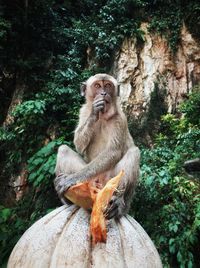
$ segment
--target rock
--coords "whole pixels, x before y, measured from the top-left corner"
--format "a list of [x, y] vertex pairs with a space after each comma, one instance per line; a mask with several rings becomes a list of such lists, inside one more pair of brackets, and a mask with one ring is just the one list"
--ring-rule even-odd
[[197, 159], [188, 160], [184, 162], [184, 167], [185, 169], [188, 173], [193, 172], [200, 172], [200, 158], [195, 158]]
[[141, 28], [144, 33], [144, 37], [145, 41], [143, 46], [137, 44], [136, 39], [132, 38], [124, 40], [120, 50], [117, 54], [113, 70], [114, 75], [116, 76], [120, 85], [121, 97], [123, 102], [128, 103], [131, 115], [137, 118], [141, 113], [141, 111], [147, 111], [151, 96], [156, 81], [162, 81], [165, 86], [166, 92], [166, 104], [170, 113], [176, 111], [179, 104], [190, 91], [193, 86], [200, 82], [200, 44], [193, 38], [184, 25], [183, 26], [181, 32], [180, 41], [176, 53], [172, 52], [166, 39], [155, 33], [151, 33], [148, 31], [149, 23], [142, 23]]
[[20, 239], [14, 248], [8, 262], [8, 268], [36, 268], [40, 267], [45, 268], [73, 268], [103, 268], [101, 267], [114, 268], [162, 268], [160, 258], [154, 245], [145, 231], [133, 218], [127, 215], [123, 217], [118, 221], [113, 220], [109, 220], [108, 235], [106, 243], [99, 243], [92, 247], [90, 237], [89, 226], [90, 214], [85, 210], [74, 205], [64, 205], [48, 214], [42, 218], [29, 228]]

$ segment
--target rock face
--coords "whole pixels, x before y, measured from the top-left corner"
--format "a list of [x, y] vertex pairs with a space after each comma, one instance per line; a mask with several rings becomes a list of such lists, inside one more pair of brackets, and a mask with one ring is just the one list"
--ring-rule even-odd
[[116, 56], [116, 60], [113, 69], [113, 74], [117, 77], [120, 84], [120, 89], [122, 101], [128, 103], [129, 107], [129, 112], [136, 118], [140, 116], [142, 111], [145, 113], [148, 109], [148, 105], [156, 82], [158, 83], [158, 87], [164, 87], [166, 91], [165, 96], [168, 112], [175, 112], [178, 105], [191, 90], [192, 87], [200, 82], [200, 43], [193, 39], [191, 35], [183, 24], [180, 41], [176, 54], [172, 52], [165, 38], [153, 33], [148, 32], [148, 23], [143, 23], [141, 27], [144, 33], [145, 42], [142, 46], [137, 44], [135, 39], [128, 39], [124, 40], [121, 49]]

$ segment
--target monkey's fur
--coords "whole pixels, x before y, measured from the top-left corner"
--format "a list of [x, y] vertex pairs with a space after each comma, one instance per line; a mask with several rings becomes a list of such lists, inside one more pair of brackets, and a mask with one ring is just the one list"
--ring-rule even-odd
[[[86, 102], [82, 107], [80, 111], [79, 122], [75, 131], [74, 142], [78, 154], [65, 145], [60, 146], [58, 151], [56, 169], [56, 178], [54, 182], [57, 193], [63, 202], [67, 202], [62, 194], [72, 186], [89, 179], [93, 179], [104, 184], [107, 179], [115, 176], [122, 168], [125, 172], [125, 176], [122, 179], [119, 189], [113, 197], [105, 214], [108, 219], [113, 217], [118, 218], [127, 213], [129, 208], [132, 196], [139, 173], [140, 150], [135, 145], [128, 129], [127, 120], [119, 104], [118, 97], [118, 86], [117, 82], [112, 76], [105, 74], [96, 74], [88, 79], [82, 86], [82, 95], [86, 97]], [[79, 156], [82, 155], [84, 160]]]

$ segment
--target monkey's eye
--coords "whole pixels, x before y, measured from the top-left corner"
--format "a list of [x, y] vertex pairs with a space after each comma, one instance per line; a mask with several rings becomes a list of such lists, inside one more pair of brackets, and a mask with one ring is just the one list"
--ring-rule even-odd
[[109, 89], [113, 86], [109, 83], [106, 83], [105, 86], [105, 88]]
[[97, 83], [93, 86], [98, 89], [99, 88], [102, 86], [98, 83]]

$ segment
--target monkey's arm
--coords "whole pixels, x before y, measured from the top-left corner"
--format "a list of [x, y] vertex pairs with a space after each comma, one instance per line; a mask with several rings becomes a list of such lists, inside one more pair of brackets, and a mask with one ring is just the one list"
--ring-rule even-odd
[[128, 150], [119, 163], [118, 163], [116, 172], [117, 171], [123, 169], [124, 169], [125, 173], [118, 188], [118, 189], [113, 196], [108, 207], [105, 212], [105, 216], [109, 219], [114, 217], [119, 219], [119, 218], [127, 213], [130, 207], [131, 202], [132, 198], [139, 175], [139, 171], [140, 153], [139, 149], [133, 144]]
[[93, 177], [110, 169], [118, 162], [121, 157], [121, 151], [115, 149], [115, 153], [109, 152], [111, 151], [107, 149], [102, 152], [92, 161], [88, 164], [80, 171], [76, 173], [72, 174], [68, 176], [64, 174], [56, 177], [54, 181], [55, 188], [58, 194], [58, 196], [62, 197], [65, 191], [66, 191], [72, 186], [76, 184], [87, 180]]
[[81, 154], [83, 154], [90, 142], [94, 134], [94, 125], [96, 121], [94, 117], [93, 116], [89, 116], [84, 123], [80, 123], [75, 131], [74, 139], [74, 143], [77, 151]]
[[119, 120], [115, 124], [114, 130], [115, 129], [116, 130], [112, 135], [112, 140], [110, 141], [110, 145], [101, 152], [99, 154], [96, 158], [89, 163], [82, 169], [78, 172], [68, 176], [64, 175], [62, 176], [58, 176], [55, 180], [55, 187], [57, 191], [59, 196], [60, 196], [72, 186], [80, 182], [82, 182], [91, 178], [108, 170], [113, 168], [119, 161], [122, 157], [126, 132], [124, 128], [124, 122]]
[[80, 114], [78, 127], [76, 128], [74, 138], [74, 143], [77, 151], [81, 154], [83, 154], [90, 142], [94, 134], [95, 124], [98, 121], [99, 117], [99, 113], [103, 108], [104, 110], [105, 101], [102, 97], [102, 96], [95, 98], [92, 104], [85, 104], [81, 109]]

